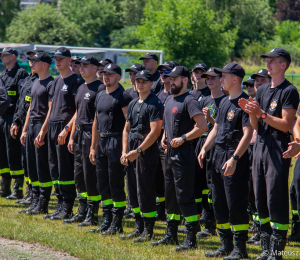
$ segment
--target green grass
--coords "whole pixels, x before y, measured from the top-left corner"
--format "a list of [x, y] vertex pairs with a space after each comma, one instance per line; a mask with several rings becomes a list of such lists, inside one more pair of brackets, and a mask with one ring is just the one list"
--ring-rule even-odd
[[[78, 228], [76, 224], [67, 225], [62, 223], [62, 221], [55, 221], [45, 220], [40, 216], [31, 216], [24, 214], [18, 214], [18, 210], [25, 207], [0, 197], [0, 236], [11, 239], [15, 239], [23, 241], [33, 241], [52, 248], [52, 249], [67, 252], [72, 255], [84, 259], [152, 259], [205, 259], [204, 252], [217, 249], [220, 245], [219, 237], [215, 237], [207, 239], [198, 240], [198, 249], [187, 252], [175, 253], [175, 246], [166, 246], [152, 247], [149, 242], [141, 244], [135, 244], [132, 240], [122, 241], [117, 236], [105, 237], [99, 234], [91, 234], [88, 232], [90, 228]], [[299, 259], [300, 251], [300, 243], [291, 243], [286, 247], [285, 251], [298, 252], [298, 256], [288, 256], [284, 259]], [[155, 228], [155, 238], [159, 239], [164, 235], [165, 227], [161, 222], [157, 222]], [[258, 256], [260, 252], [260, 247], [247, 246], [249, 257], [254, 258]], [[125, 219], [123, 222], [125, 232], [131, 232], [134, 227], [134, 221]], [[53, 212], [56, 200], [52, 197], [50, 203], [50, 207], [49, 211]], [[184, 240], [185, 236], [179, 233], [180, 244]], [[78, 207], [78, 202], [75, 202], [74, 212], [76, 212]], [[290, 171], [290, 182], [291, 184], [293, 166]], [[101, 209], [99, 215], [103, 214]]]

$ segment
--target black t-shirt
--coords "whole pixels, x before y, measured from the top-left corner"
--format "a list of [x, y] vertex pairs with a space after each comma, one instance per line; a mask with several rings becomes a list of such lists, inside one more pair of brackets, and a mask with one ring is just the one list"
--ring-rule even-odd
[[133, 99], [139, 98], [139, 96], [138, 92], [134, 90], [134, 87], [124, 90], [129, 93]]
[[[209, 108], [210, 112], [210, 116], [214, 119], [216, 118], [219, 106], [220, 103], [223, 98], [227, 96], [225, 95], [224, 95], [220, 97], [216, 98], [212, 98], [211, 95], [206, 97], [205, 97], [201, 99], [200, 103], [200, 107], [202, 111], [205, 107]], [[211, 130], [212, 130], [213, 126], [208, 120], [207, 122], [209, 130], [201, 136], [207, 136]]]
[[[195, 122], [193, 119], [194, 116], [198, 114], [203, 114], [198, 101], [188, 92], [187, 92], [179, 96], [171, 96], [167, 101], [164, 112], [164, 121], [165, 129], [167, 133], [167, 138], [169, 143], [174, 138], [179, 137], [189, 132], [194, 128]], [[179, 111], [179, 110], [183, 105], [182, 115], [180, 120], [178, 133], [177, 136], [173, 136], [173, 131], [174, 127], [175, 117]]]
[[[289, 81], [285, 79], [280, 85], [274, 88], [270, 88], [270, 84], [264, 85], [258, 88], [256, 96], [256, 100], [259, 104], [261, 109], [270, 115], [275, 117], [282, 118], [282, 109], [288, 108], [292, 108], [297, 110], [299, 103], [299, 94], [295, 86], [292, 85]], [[262, 120], [259, 120], [258, 129], [258, 135], [262, 136], [271, 134], [275, 132], [279, 134], [283, 134], [283, 132], [272, 127], [266, 123]]]
[[[128, 106], [132, 98], [128, 93], [120, 88], [117, 88], [116, 90], [108, 94], [105, 90], [98, 93], [95, 102], [96, 111], [98, 112], [98, 128], [99, 132], [123, 132], [124, 126], [126, 121], [123, 112], [122, 108]], [[109, 114], [111, 111], [111, 107], [115, 97], [118, 101], [116, 105], [115, 105], [112, 125], [111, 129], [108, 129], [108, 124]]]
[[101, 85], [101, 81], [99, 79], [95, 81], [88, 84], [85, 83], [81, 85], [78, 89], [76, 96], [77, 117], [76, 120], [75, 124], [78, 125], [92, 125], [93, 123], [94, 118], [95, 114], [95, 99], [98, 92], [99, 86]]
[[[150, 93], [148, 97], [142, 102], [141, 103], [136, 99], [132, 101], [129, 105], [127, 115], [128, 120], [130, 123], [130, 128], [132, 133], [137, 133], [145, 135], [149, 133], [151, 131], [150, 124], [150, 123], [155, 121], [162, 120], [163, 118], [163, 106], [160, 100], [152, 93]], [[138, 110], [141, 110], [142, 106], [143, 105], [143, 116], [142, 120], [143, 122], [142, 131], [138, 131], [138, 119], [139, 115]], [[144, 102], [145, 104], [144, 106], [143, 104]]]
[[211, 91], [210, 91], [209, 87], [206, 87], [202, 89], [196, 89], [190, 90], [190, 92], [198, 101], [199, 103], [201, 99], [207, 96], [211, 95]]
[[46, 119], [49, 107], [48, 106], [48, 102], [52, 100], [52, 95], [53, 91], [52, 90], [54, 78], [50, 75], [49, 77], [43, 80], [39, 80], [39, 79], [35, 80], [32, 86], [31, 91], [31, 101], [30, 118], [33, 119], [39, 119], [43, 120]]
[[167, 97], [171, 95], [170, 94], [169, 92], [165, 92], [163, 88], [162, 90], [157, 93], [156, 95], [159, 99], [163, 105], [164, 106], [165, 106], [167, 98], [169, 98]]
[[165, 87], [164, 86], [161, 80], [159, 71], [157, 69], [156, 71], [153, 75], [152, 73], [153, 79], [153, 84], [151, 88], [151, 91], [155, 94], [156, 94], [161, 90]]
[[249, 99], [249, 96], [243, 91], [240, 96], [234, 99], [230, 100], [228, 96], [224, 98], [220, 105], [217, 116], [215, 121], [218, 125], [218, 130], [217, 135], [215, 141], [216, 144], [222, 145], [227, 143], [226, 139], [228, 134], [230, 130], [231, 123], [236, 113], [237, 109], [241, 109], [240, 110], [235, 126], [233, 133], [232, 142], [230, 143], [238, 143], [243, 136], [243, 127], [250, 126], [250, 122], [249, 115], [240, 108], [238, 104], [238, 100], [242, 98]]
[[66, 78], [62, 78], [60, 75], [54, 79], [53, 86], [53, 93], [51, 93], [53, 97], [53, 101], [49, 119], [49, 121], [70, 121], [74, 114], [76, 110], [75, 100], [74, 95], [76, 95], [78, 87], [84, 83], [84, 80], [76, 74], [74, 72], [72, 75]]

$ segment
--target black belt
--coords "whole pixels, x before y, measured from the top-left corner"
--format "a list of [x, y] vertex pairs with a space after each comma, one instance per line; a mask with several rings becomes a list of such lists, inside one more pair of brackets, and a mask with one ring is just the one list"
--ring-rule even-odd
[[29, 120], [31, 124], [38, 123], [44, 123], [45, 120], [39, 119], [29, 119]]
[[290, 140], [289, 139], [291, 134], [290, 133], [289, 131], [288, 133], [278, 132], [277, 131], [269, 134], [261, 135], [263, 136], [257, 135], [257, 139], [261, 142], [263, 141], [263, 142], [267, 140], [268, 138], [272, 136], [275, 139], [279, 141], [285, 141], [284, 139]]
[[137, 139], [144, 140], [145, 138], [145, 136], [141, 134], [135, 133], [131, 133], [130, 131], [129, 136], [129, 138], [132, 139]]
[[100, 137], [104, 138], [109, 137], [117, 136], [121, 136], [123, 134], [120, 132], [115, 132], [105, 133], [101, 132], [99, 133]]
[[91, 130], [92, 129], [92, 125], [75, 125], [75, 129], [79, 131], [84, 130]]

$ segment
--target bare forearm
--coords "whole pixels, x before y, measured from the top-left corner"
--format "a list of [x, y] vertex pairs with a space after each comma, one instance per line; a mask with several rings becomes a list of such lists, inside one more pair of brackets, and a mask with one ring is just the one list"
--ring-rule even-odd
[[207, 131], [208, 131], [208, 126], [205, 124], [200, 127], [196, 125], [191, 131], [186, 134], [186, 140], [192, 140], [199, 137]]
[[99, 135], [97, 128], [97, 122], [96, 117], [95, 117], [92, 128], [92, 136], [91, 149], [92, 149], [96, 150], [98, 141]]
[[74, 140], [75, 136], [75, 123], [77, 116], [77, 110], [76, 113], [75, 113], [72, 127], [70, 138], [72, 140]]
[[249, 114], [250, 123], [252, 127], [256, 130], [258, 130], [258, 119], [255, 115]]
[[215, 144], [215, 140], [217, 132], [217, 129], [214, 127], [209, 134], [205, 142], [205, 143], [202, 148], [205, 152], [208, 152]]
[[287, 121], [287, 120], [272, 116], [268, 114], [267, 116], [263, 121], [272, 127], [285, 133], [287, 133], [291, 128], [292, 124]]
[[150, 147], [158, 138], [159, 137], [161, 132], [160, 129], [151, 129], [150, 133], [148, 134], [142, 143], [139, 147], [143, 151], [144, 151]]
[[46, 133], [48, 132], [48, 125], [51, 109], [52, 105], [52, 101], [48, 103], [48, 107], [49, 107], [46, 118], [44, 122], [42, 127], [42, 131]]

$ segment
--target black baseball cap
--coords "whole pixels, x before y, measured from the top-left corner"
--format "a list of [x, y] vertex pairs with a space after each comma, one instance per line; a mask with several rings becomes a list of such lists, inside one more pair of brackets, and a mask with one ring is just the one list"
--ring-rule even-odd
[[121, 69], [118, 65], [111, 63], [107, 65], [106, 65], [103, 71], [103, 72], [107, 72], [111, 74], [117, 74], [121, 75]]
[[37, 52], [41, 52], [42, 51], [43, 53], [43, 50], [40, 50], [35, 47], [34, 49], [27, 52], [26, 54], [29, 55], [32, 53], [36, 54]]
[[143, 80], [147, 81], [153, 82], [153, 77], [151, 72], [147, 70], [141, 70], [143, 71], [139, 71], [136, 75], [135, 80], [140, 79], [145, 79]]
[[255, 81], [252, 77], [251, 75], [247, 80], [243, 82], [243, 85], [247, 85], [246, 86], [250, 85], [254, 85]]
[[279, 57], [279, 56], [283, 57], [290, 62], [291, 62], [291, 57], [288, 51], [282, 48], [276, 48], [272, 49], [268, 54], [264, 54], [260, 56], [263, 58], [274, 57]]
[[139, 60], [148, 59], [155, 59], [153, 60], [158, 61], [158, 56], [154, 53], [148, 53], [144, 56], [139, 58]]
[[171, 61], [172, 64], [173, 62], [174, 66], [180, 66], [179, 62], [175, 61]]
[[165, 67], [171, 70], [175, 67], [175, 64], [172, 62], [164, 62], [164, 63], [159, 66], [158, 65], [158, 70], [161, 70], [163, 66], [164, 67]]
[[62, 58], [71, 57], [71, 53], [69, 49], [65, 47], [61, 47], [57, 49], [56, 48], [54, 55], [51, 57], [55, 57]]
[[187, 77], [190, 79], [190, 73], [188, 69], [186, 67], [182, 66], [178, 66], [174, 67], [170, 73], [165, 75], [165, 77], [170, 77], [175, 78], [180, 76]]
[[206, 72], [208, 68], [207, 67], [205, 63], [198, 63], [194, 65], [192, 72], [193, 72], [197, 69], [200, 69], [204, 71], [205, 72]]
[[41, 52], [37, 52], [33, 57], [28, 57], [28, 60], [35, 61], [40, 61], [45, 62], [49, 64], [53, 63], [52, 62], [52, 60], [50, 56], [46, 53], [42, 51], [39, 51]]
[[11, 47], [7, 47], [3, 49], [1, 53], [0, 51], [0, 54], [13, 54], [17, 56], [18, 56], [18, 54], [17, 50]]
[[256, 77], [257, 76], [266, 77], [267, 78], [271, 78], [268, 74], [268, 70], [266, 69], [261, 69], [255, 74], [251, 75], [251, 76], [254, 80]]
[[84, 57], [80, 59], [79, 63], [87, 64], [91, 64], [97, 66], [97, 67], [99, 66], [99, 62], [97, 58], [92, 55], [88, 55], [84, 56]]
[[215, 67], [211, 67], [208, 71], [201, 75], [201, 78], [207, 78], [207, 74], [208, 75], [215, 77], [217, 76], [221, 77], [223, 75], [220, 73], [215, 72]]
[[233, 74], [237, 76], [238, 76], [243, 79], [245, 75], [245, 71], [244, 71], [243, 67], [236, 63], [229, 63], [222, 69], [215, 68], [214, 71], [217, 73], [228, 73]]
[[114, 62], [112, 60], [108, 58], [106, 58], [102, 59], [99, 63], [100, 65], [105, 67], [107, 64], [111, 64]]
[[142, 65], [138, 63], [134, 63], [133, 65], [125, 70], [125, 72], [131, 72], [129, 71], [138, 72], [142, 70], [145, 70], [145, 67]]
[[73, 56], [71, 57], [72, 61], [75, 61], [75, 64], [80, 64], [81, 57], [79, 56]]

